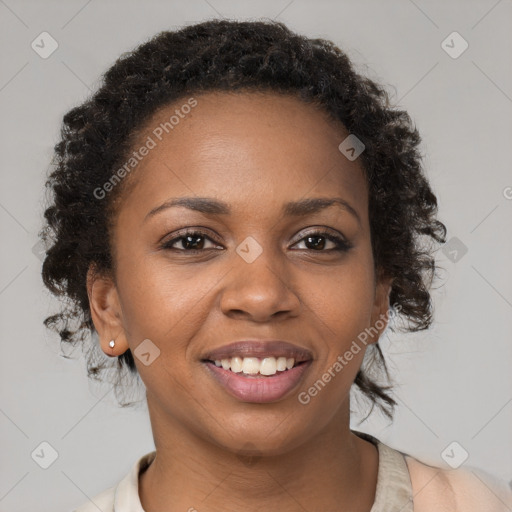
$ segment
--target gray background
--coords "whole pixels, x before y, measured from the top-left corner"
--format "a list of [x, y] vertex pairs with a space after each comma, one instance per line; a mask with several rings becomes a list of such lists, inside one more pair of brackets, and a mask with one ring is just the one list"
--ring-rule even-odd
[[[100, 76], [120, 54], [159, 31], [219, 16], [242, 19], [265, 17], [281, 20], [291, 28], [307, 35], [332, 39], [353, 58], [358, 70], [387, 85], [394, 102], [408, 110], [422, 135], [426, 169], [440, 203], [440, 218], [448, 226], [448, 246], [438, 252], [437, 262], [446, 270], [434, 291], [436, 322], [428, 332], [405, 335], [386, 333], [381, 342], [397, 385], [396, 396], [399, 404], [393, 425], [374, 412], [367, 422], [358, 426], [356, 413], [351, 427], [373, 434], [390, 445], [430, 463], [447, 467], [440, 453], [455, 440], [470, 454], [465, 465], [482, 468], [508, 481], [512, 480], [512, 238], [512, 181], [510, 148], [512, 139], [512, 4], [511, 0], [447, 1], [333, 1], [277, 0], [256, 2], [223, 0], [163, 1], [28, 1], [0, 0], [1, 76], [0, 85], [2, 164], [0, 219], [2, 233], [0, 277], [0, 331], [2, 338], [0, 424], [2, 447], [0, 486], [0, 511], [68, 511], [122, 478], [138, 457], [154, 448], [145, 403], [133, 410], [119, 410], [109, 387], [88, 382], [79, 349], [71, 360], [58, 356], [61, 351], [56, 335], [46, 331], [41, 321], [59, 306], [44, 290], [40, 276], [41, 260], [32, 252], [41, 223], [44, 178], [64, 113], [83, 100], [96, 88]], [[43, 60], [30, 46], [43, 30], [49, 32], [60, 46], [51, 56]], [[469, 48], [457, 58], [449, 57], [440, 43], [455, 30], [469, 43]], [[58, 459], [47, 469], [42, 469], [30, 455], [45, 440], [58, 452]], [[456, 237], [469, 251], [462, 256], [451, 237]]]

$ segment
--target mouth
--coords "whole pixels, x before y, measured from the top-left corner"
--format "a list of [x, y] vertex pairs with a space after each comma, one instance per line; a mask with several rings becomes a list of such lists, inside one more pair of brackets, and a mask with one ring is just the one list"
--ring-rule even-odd
[[233, 343], [207, 353], [200, 359], [210, 376], [226, 391], [232, 396], [242, 401], [260, 403], [272, 402], [284, 398], [296, 388], [313, 361], [312, 353], [307, 349], [282, 341], [243, 341]]
[[295, 361], [295, 358], [289, 358], [282, 356], [277, 358], [272, 356], [263, 358], [253, 357], [236, 357], [215, 360], [205, 359], [201, 362], [212, 364], [219, 368], [223, 369], [247, 378], [262, 378], [275, 376], [307, 363], [307, 360], [299, 361]]

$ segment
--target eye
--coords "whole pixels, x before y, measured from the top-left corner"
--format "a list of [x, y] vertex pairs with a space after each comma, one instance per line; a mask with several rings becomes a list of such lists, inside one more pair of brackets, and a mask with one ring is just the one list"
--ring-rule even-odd
[[[211, 249], [223, 248], [215, 242], [205, 231], [197, 230], [185, 230], [178, 233], [178, 235], [160, 245], [162, 249], [172, 250], [180, 252], [199, 252]], [[353, 245], [340, 236], [329, 231], [321, 230], [317, 230], [309, 233], [294, 245], [303, 243], [307, 246], [304, 248], [299, 248], [299, 250], [310, 250], [314, 252], [329, 252], [333, 251], [344, 252], [349, 250]], [[330, 242], [332, 247], [326, 249], [326, 247]], [[207, 247], [209, 241], [213, 246]]]
[[[207, 236], [205, 232], [196, 230], [186, 230], [178, 234], [180, 235], [164, 242], [161, 246], [161, 248], [175, 250], [182, 252], [193, 252], [213, 248], [215, 247], [204, 247], [207, 240], [208, 241], [212, 242], [211, 238]], [[176, 245], [181, 245], [181, 248], [173, 247]]]
[[[319, 230], [309, 233], [298, 242], [306, 244], [305, 250], [312, 250], [315, 252], [325, 252], [338, 251], [343, 252], [348, 250], [353, 246], [339, 235], [333, 233]], [[325, 249], [325, 248], [329, 241], [334, 246], [329, 249]]]

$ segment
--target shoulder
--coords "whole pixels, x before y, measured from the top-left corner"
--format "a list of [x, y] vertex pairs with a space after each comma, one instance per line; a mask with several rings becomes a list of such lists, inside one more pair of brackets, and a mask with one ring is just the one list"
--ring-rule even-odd
[[102, 512], [114, 512], [114, 500], [116, 487], [114, 486], [105, 490], [98, 494], [86, 503], [73, 510], [73, 512], [98, 512], [99, 509]]
[[156, 455], [156, 451], [152, 451], [139, 458], [132, 466], [129, 472], [120, 480], [118, 484], [111, 487], [98, 494], [79, 507], [73, 510], [73, 512], [103, 512], [128, 511], [142, 510], [138, 492], [138, 479], [140, 472], [146, 469], [151, 463]]
[[468, 467], [450, 470], [428, 465], [409, 455], [404, 455], [409, 471], [414, 499], [414, 512], [508, 512], [512, 510], [512, 490], [505, 481], [480, 469]]

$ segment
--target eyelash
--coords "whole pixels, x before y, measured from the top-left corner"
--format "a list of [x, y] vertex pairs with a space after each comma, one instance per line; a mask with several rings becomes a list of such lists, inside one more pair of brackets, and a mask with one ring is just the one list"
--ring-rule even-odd
[[[302, 242], [309, 237], [323, 237], [334, 242], [336, 246], [335, 248], [325, 250], [305, 249], [301, 249], [320, 253], [339, 252], [346, 252], [354, 246], [338, 235], [324, 231], [318, 230], [306, 234], [305, 236], [296, 243]], [[177, 236], [161, 244], [160, 248], [185, 253], [197, 253], [206, 251], [212, 249], [177, 249], [172, 246], [183, 239], [188, 236], [194, 237], [199, 236], [209, 240], [212, 242], [217, 243], [217, 242], [208, 236], [206, 232], [199, 230], [184, 230]]]

